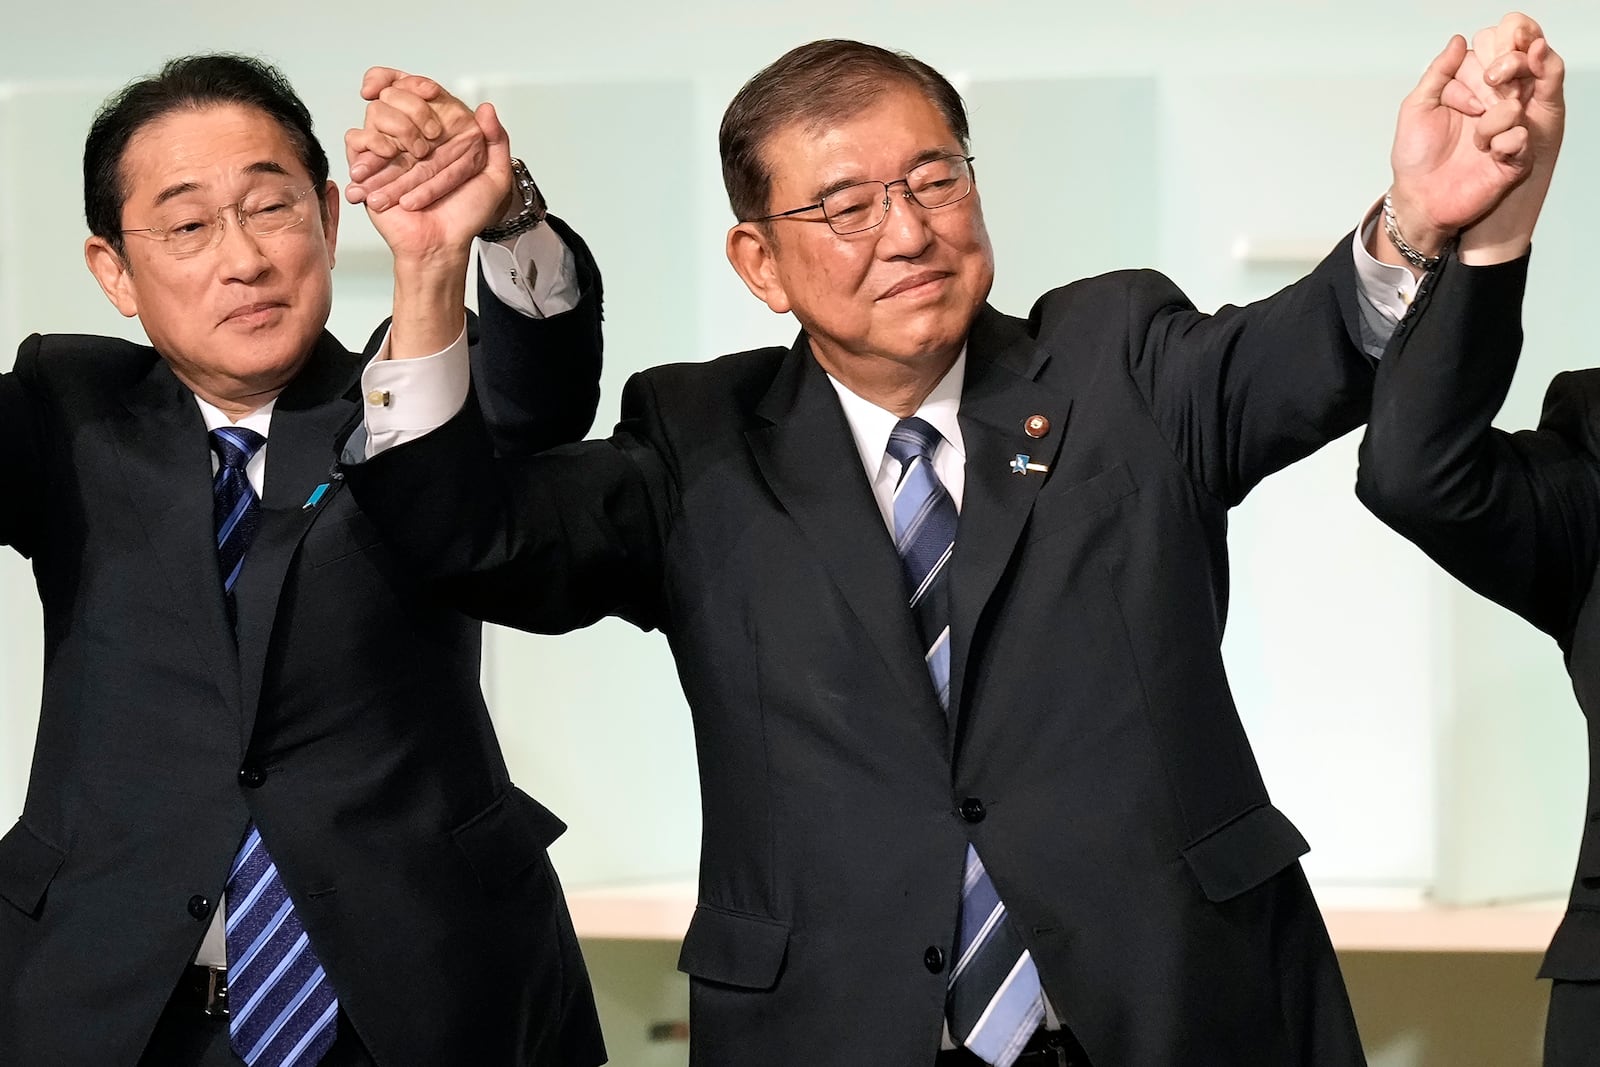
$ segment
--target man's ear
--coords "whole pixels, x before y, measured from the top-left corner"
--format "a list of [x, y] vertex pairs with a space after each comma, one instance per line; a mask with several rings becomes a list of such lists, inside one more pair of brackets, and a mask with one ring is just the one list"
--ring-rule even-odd
[[726, 254], [730, 263], [752, 293], [774, 312], [781, 314], [790, 312], [791, 306], [776, 265], [776, 236], [759, 223], [740, 222], [729, 230], [726, 242]]
[[340, 215], [341, 198], [338, 184], [330, 179], [325, 185], [320, 196], [321, 209], [319, 217], [323, 230], [328, 253], [329, 268], [334, 267], [338, 226]]
[[135, 317], [138, 312], [137, 294], [133, 281], [131, 268], [123, 254], [113, 247], [107, 239], [99, 236], [92, 236], [85, 241], [84, 253], [87, 266], [109, 300], [124, 317]]

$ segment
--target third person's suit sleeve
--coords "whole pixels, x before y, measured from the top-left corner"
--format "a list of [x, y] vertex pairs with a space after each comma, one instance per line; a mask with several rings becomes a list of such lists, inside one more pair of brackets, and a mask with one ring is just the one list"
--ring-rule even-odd
[[1596, 564], [1596, 545], [1600, 540], [1600, 473], [1592, 450], [1597, 384], [1592, 373], [1559, 376], [1550, 388], [1540, 430], [1509, 434], [1490, 426], [1510, 387], [1522, 343], [1520, 304], [1527, 259], [1496, 267], [1447, 267], [1456, 285], [1441, 288], [1436, 305], [1379, 368], [1368, 429], [1361, 446], [1357, 494], [1369, 509], [1473, 589], [1520, 614], [1565, 643]]

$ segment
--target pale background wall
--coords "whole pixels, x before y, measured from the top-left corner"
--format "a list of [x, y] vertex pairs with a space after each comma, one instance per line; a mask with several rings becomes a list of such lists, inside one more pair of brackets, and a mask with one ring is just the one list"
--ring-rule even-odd
[[[0, 35], [0, 341], [43, 330], [139, 334], [107, 305], [83, 268], [79, 157], [89, 116], [105, 93], [177, 53], [223, 48], [257, 53], [277, 61], [310, 103], [331, 156], [362, 111], [355, 90], [364, 66], [379, 61], [433, 74], [474, 99], [493, 99], [555, 209], [590, 238], [608, 278], [608, 366], [598, 431], [608, 428], [625, 375], [644, 366], [788, 340], [793, 330], [748, 297], [721, 256], [727, 218], [714, 151], [719, 112], [745, 77], [792, 45], [817, 36], [852, 36], [911, 50], [957, 78], [972, 107], [976, 163], [1000, 266], [993, 302], [1018, 314], [1045, 288], [1097, 270], [1148, 264], [1169, 272], [1202, 307], [1257, 298], [1294, 278], [1344, 234], [1385, 186], [1395, 105], [1450, 32], [1494, 22], [1502, 8], [1475, 0], [1409, 3], [1139, 0], [1109, 5], [1052, 2], [735, 4], [690, 0], [672, 6], [598, 2], [577, 5], [280, 3], [258, 13], [230, 4], [83, 1], [31, 6]], [[1234, 607], [1226, 651], [1241, 709], [1275, 797], [1315, 846], [1305, 865], [1318, 886], [1421, 886], [1447, 901], [1499, 900], [1558, 893], [1568, 880], [1583, 812], [1583, 731], [1554, 645], [1445, 582], [1353, 500], [1354, 436], [1265, 485], [1236, 515]], [[692, 740], [664, 642], [610, 622], [565, 639], [493, 634], [485, 680], [516, 778], [573, 825], [553, 854], [571, 886], [693, 877], [699, 828]], [[1398, 960], [1358, 955], [1345, 961], [1375, 1062], [1386, 1066], [1532, 1062], [1542, 998], [1529, 956]], [[1600, 227], [1590, 194], [1600, 173], [1600, 10], [1583, 0], [1552, 0], [1535, 11], [1572, 67], [1572, 124], [1531, 278], [1526, 365], [1501, 424], [1529, 425], [1553, 371], [1592, 362], [1576, 313], [1595, 275], [1582, 253]], [[0, 556], [0, 827], [21, 810], [36, 714], [40, 652], [38, 615], [25, 562]], [[647, 1022], [682, 1017], [685, 993], [667, 945], [590, 945], [617, 1063], [681, 1064], [682, 1045], [642, 1043]], [[333, 330], [357, 344], [387, 306], [386, 257], [360, 211], [345, 214]]]

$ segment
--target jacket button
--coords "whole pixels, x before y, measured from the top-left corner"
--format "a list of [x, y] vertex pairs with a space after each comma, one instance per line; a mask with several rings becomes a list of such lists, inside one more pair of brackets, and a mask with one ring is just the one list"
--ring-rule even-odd
[[927, 949], [924, 956], [924, 964], [930, 973], [939, 974], [943, 970], [945, 957], [943, 952], [938, 946], [932, 946]]
[[259, 766], [252, 764], [246, 764], [238, 773], [238, 781], [244, 787], [253, 789], [262, 785], [266, 779], [266, 774]]
[[969, 797], [962, 801], [959, 808], [959, 813], [962, 818], [969, 823], [979, 823], [985, 818], [986, 810], [980, 799], [973, 797]]
[[196, 894], [188, 899], [187, 909], [193, 918], [203, 920], [210, 916], [212, 908], [211, 903], [206, 896]]

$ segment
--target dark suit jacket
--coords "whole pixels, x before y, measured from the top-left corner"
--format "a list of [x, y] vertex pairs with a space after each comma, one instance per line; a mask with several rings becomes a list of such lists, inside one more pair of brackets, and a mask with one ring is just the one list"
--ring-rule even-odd
[[[912, 627], [898, 562], [836, 397], [805, 342], [645, 372], [630, 381], [613, 437], [498, 466], [487, 462], [470, 410], [432, 435], [348, 471], [361, 506], [407, 554], [450, 576], [480, 614], [531, 629], [561, 632], [616, 613], [669, 638], [696, 724], [704, 819], [699, 901], [680, 959], [691, 978], [694, 1064], [933, 1064], [939, 1040], [965, 844], [974, 841], [1035, 960], [1050, 999], [1098, 1066], [1361, 1064], [1363, 1060], [1335, 957], [1297, 861], [1308, 845], [1268, 798], [1230, 696], [1219, 649], [1227, 601], [1226, 513], [1261, 478], [1357, 425], [1367, 412], [1373, 362], [1359, 351], [1354, 271], [1347, 242], [1305, 280], [1264, 303], [1204, 317], [1160, 274], [1131, 271], [1076, 283], [1043, 296], [1026, 322], [984, 308], [971, 332], [960, 418], [968, 460], [951, 580], [953, 732], [936, 701]], [[1012, 473], [1018, 453], [1050, 468], [1047, 475]], [[486, 346], [509, 325], [493, 311], [484, 320]], [[1035, 412], [1052, 422], [1040, 440], [1023, 432]]]
[[[1589, 807], [1567, 914], [1545, 956], [1541, 977], [1580, 981], [1600, 981], [1600, 782], [1595, 754], [1600, 746], [1600, 597], [1593, 594], [1600, 560], [1600, 371], [1565, 372], [1551, 381], [1538, 430], [1506, 433], [1490, 426], [1510, 387], [1522, 341], [1520, 319], [1492, 298], [1473, 295], [1460, 310], [1477, 339], [1470, 350], [1458, 350], [1437, 334], [1436, 322], [1420, 330], [1407, 358], [1384, 366], [1378, 377], [1371, 423], [1361, 449], [1358, 495], [1377, 516], [1415, 543], [1466, 585], [1517, 613], [1556, 639], [1565, 657], [1580, 707], [1588, 718], [1591, 756]], [[1521, 285], [1521, 266], [1501, 269]], [[1564, 1023], [1553, 1006], [1550, 1027]]]
[[[46, 663], [39, 733], [23, 816], [0, 841], [0, 1062], [16, 1067], [134, 1064], [209, 922], [249, 818], [257, 822], [351, 1023], [380, 1064], [594, 1064], [604, 1060], [586, 973], [546, 850], [564, 824], [510, 782], [479, 688], [480, 625], [457, 612], [378, 543], [374, 528], [331, 470], [336, 437], [358, 413], [360, 360], [325, 334], [307, 366], [276, 401], [260, 530], [238, 584], [238, 644], [227, 621], [213, 542], [211, 464], [205, 428], [193, 398], [151, 348], [94, 336], [30, 336], [0, 389], [0, 538], [32, 559], [44, 612]], [[593, 416], [599, 361], [599, 282], [585, 253], [586, 297], [579, 309], [545, 322], [510, 317], [521, 333], [515, 366], [501, 369], [501, 411], [525, 411], [531, 422], [500, 421], [501, 446], [529, 449], [581, 437]], [[303, 507], [318, 484], [332, 483], [319, 505]]]

